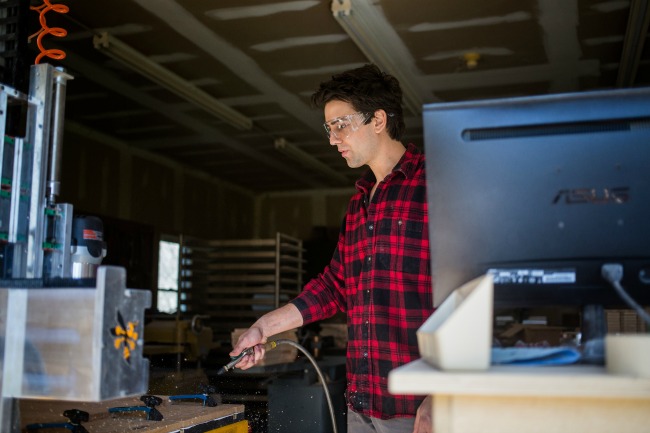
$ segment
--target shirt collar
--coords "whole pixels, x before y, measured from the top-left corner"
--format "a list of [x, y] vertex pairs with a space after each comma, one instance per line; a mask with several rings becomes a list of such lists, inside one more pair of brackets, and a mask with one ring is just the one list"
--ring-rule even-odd
[[[419, 160], [421, 156], [421, 152], [414, 144], [409, 143], [404, 154], [388, 176], [388, 178], [395, 176], [399, 172], [407, 179], [413, 176], [418, 166]], [[367, 193], [377, 181], [372, 170], [368, 169], [356, 182], [355, 186], [359, 191]]]

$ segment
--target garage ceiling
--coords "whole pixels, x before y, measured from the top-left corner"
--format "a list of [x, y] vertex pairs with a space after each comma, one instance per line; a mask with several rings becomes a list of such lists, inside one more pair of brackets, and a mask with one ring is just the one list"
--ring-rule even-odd
[[[648, 43], [648, 1], [530, 0], [335, 0], [331, 1], [301, 0], [275, 2], [256, 0], [119, 0], [105, 1], [67, 0], [51, 2], [68, 6], [68, 13], [47, 12], [47, 24], [67, 29], [67, 37], [45, 36], [42, 43], [47, 47], [64, 49], [66, 58], [48, 62], [65, 68], [74, 78], [67, 86], [66, 127], [91, 135], [100, 134], [140, 150], [151, 152], [256, 193], [351, 186], [360, 171], [350, 169], [324, 136], [321, 111], [310, 107], [309, 97], [320, 82], [341, 71], [374, 61], [387, 71], [399, 76], [411, 92], [406, 120], [409, 133], [405, 140], [422, 146], [421, 105], [429, 103], [650, 85], [650, 48]], [[92, 39], [105, 32], [183, 81], [191, 90], [234, 110], [250, 123], [250, 129], [237, 127], [109, 56], [105, 51], [96, 49]], [[364, 22], [368, 28], [361, 41], [347, 33], [339, 21]], [[275, 149], [279, 142], [310, 156], [312, 162], [300, 161]], [[387, 51], [388, 57], [368, 52], [375, 49]], [[38, 29], [38, 14], [33, 11], [34, 26]], [[35, 39], [30, 45], [36, 54]]]

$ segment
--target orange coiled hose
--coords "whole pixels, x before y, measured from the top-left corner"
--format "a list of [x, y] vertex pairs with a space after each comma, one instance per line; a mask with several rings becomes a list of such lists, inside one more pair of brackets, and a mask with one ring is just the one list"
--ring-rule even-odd
[[29, 37], [29, 41], [35, 36], [37, 36], [37, 45], [41, 53], [35, 58], [35, 64], [39, 64], [43, 57], [48, 57], [56, 60], [60, 60], [66, 57], [66, 53], [62, 50], [58, 49], [47, 49], [43, 46], [42, 41], [43, 37], [49, 34], [58, 37], [64, 37], [68, 34], [65, 29], [58, 27], [48, 27], [47, 24], [45, 15], [51, 10], [55, 12], [64, 14], [68, 12], [69, 10], [68, 6], [61, 4], [53, 4], [48, 0], [43, 0], [43, 4], [39, 6], [30, 6], [30, 9], [39, 12], [39, 21], [42, 28], [38, 31]]

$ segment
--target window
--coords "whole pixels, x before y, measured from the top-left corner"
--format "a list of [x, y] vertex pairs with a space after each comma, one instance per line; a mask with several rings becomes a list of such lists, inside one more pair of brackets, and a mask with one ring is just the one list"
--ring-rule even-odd
[[178, 292], [179, 258], [180, 246], [178, 242], [160, 241], [159, 246], [158, 281], [157, 304], [158, 311], [165, 313], [176, 313], [178, 309]]

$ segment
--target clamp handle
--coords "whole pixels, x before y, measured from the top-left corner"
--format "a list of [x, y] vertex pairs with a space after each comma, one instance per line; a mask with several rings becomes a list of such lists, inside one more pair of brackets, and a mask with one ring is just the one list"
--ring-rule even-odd
[[140, 399], [147, 407], [152, 408], [161, 404], [162, 404], [162, 399], [159, 397], [151, 395], [141, 395]]
[[75, 409], [64, 410], [63, 415], [69, 419], [69, 422], [61, 423], [36, 423], [25, 425], [26, 430], [55, 429], [65, 428], [69, 430], [73, 433], [89, 433], [85, 427], [81, 425], [81, 422], [86, 422], [89, 420], [89, 416], [88, 412]]
[[199, 389], [204, 395], [213, 394], [217, 392], [216, 387], [213, 385], [205, 385], [201, 384], [199, 385]]
[[194, 400], [198, 399], [203, 401], [203, 406], [213, 407], [217, 406], [217, 402], [210, 396], [206, 394], [186, 394], [184, 395], [177, 395], [169, 397], [169, 401], [172, 402], [180, 400]]
[[194, 400], [198, 399], [203, 401], [203, 406], [214, 407], [218, 405], [218, 403], [210, 394], [216, 393], [216, 387], [212, 385], [208, 385], [200, 384], [199, 387], [200, 393], [194, 394], [188, 394], [169, 396], [169, 401], [172, 402], [180, 400]]
[[150, 395], [144, 395], [139, 398], [146, 406], [133, 406], [117, 407], [109, 408], [108, 411], [110, 413], [125, 412], [142, 411], [147, 413], [146, 420], [160, 421], [164, 418], [162, 414], [154, 407], [161, 404], [163, 400], [159, 397]]
[[80, 424], [81, 422], [85, 422], [89, 421], [89, 413], [78, 409], [70, 409], [64, 411], [62, 415], [69, 419], [71, 423], [76, 424]]

